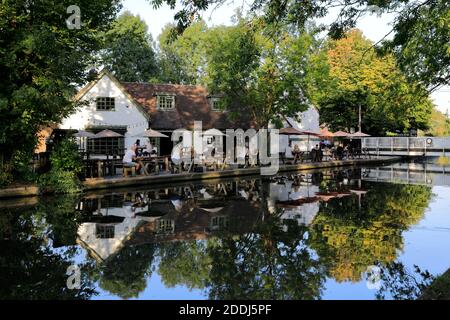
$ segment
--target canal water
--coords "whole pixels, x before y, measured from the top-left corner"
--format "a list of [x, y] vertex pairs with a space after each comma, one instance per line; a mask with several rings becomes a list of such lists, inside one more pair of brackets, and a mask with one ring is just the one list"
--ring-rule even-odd
[[0, 201], [0, 299], [412, 299], [417, 298], [434, 277], [450, 268], [450, 186], [432, 181], [448, 181], [446, 172], [434, 172], [431, 179], [416, 178], [425, 173], [418, 168], [406, 174], [403, 167], [395, 165], [381, 168], [349, 168], [296, 173], [266, 178], [257, 177], [175, 185], [143, 187], [133, 190], [111, 190], [79, 196], [66, 196]]

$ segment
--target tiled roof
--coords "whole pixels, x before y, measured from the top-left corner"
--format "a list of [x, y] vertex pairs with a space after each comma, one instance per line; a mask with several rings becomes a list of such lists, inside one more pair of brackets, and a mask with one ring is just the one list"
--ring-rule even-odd
[[[227, 112], [215, 111], [212, 110], [208, 99], [209, 95], [205, 87], [189, 85], [137, 83], [121, 82], [122, 85], [131, 97], [138, 103], [143, 106], [150, 117], [151, 128], [159, 130], [172, 130], [181, 128], [192, 129], [195, 121], [202, 121], [203, 129], [208, 129], [215, 128], [221, 130], [229, 128], [238, 128], [247, 129], [249, 126], [248, 122], [240, 121], [231, 121], [228, 116]], [[175, 109], [163, 111], [156, 108], [158, 94], [173, 94], [175, 97]]]

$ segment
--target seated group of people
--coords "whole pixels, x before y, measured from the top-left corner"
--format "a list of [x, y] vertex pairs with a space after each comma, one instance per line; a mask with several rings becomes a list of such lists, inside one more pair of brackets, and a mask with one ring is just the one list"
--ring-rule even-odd
[[[144, 147], [140, 147], [140, 141], [138, 138], [135, 143], [126, 151], [123, 157], [122, 162], [124, 166], [133, 167], [133, 165], [136, 169], [136, 173], [139, 173], [142, 167], [142, 165], [138, 160], [139, 157], [153, 157], [157, 156], [157, 152], [150, 142]], [[147, 149], [144, 151], [142, 150]]]

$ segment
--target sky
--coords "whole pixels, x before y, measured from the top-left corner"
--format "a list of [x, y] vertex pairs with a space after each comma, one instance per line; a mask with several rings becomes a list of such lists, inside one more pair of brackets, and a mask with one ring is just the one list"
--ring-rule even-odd
[[[154, 40], [156, 41], [162, 29], [167, 23], [173, 22], [173, 17], [177, 9], [171, 10], [166, 4], [157, 9], [153, 9], [148, 0], [123, 0], [123, 11], [127, 10], [135, 14], [140, 16], [147, 24]], [[360, 20], [356, 27], [362, 30], [365, 36], [374, 42], [381, 40], [391, 29], [389, 23], [393, 21], [394, 15], [384, 15], [380, 18], [375, 15], [367, 15]], [[237, 1], [233, 4], [225, 5], [215, 9], [211, 8], [202, 14], [203, 18], [209, 26], [224, 24], [227, 25], [232, 25], [232, 18], [237, 8], [241, 8], [243, 3], [246, 9], [245, 0], [242, 1]], [[433, 93], [431, 97], [439, 110], [444, 113], [448, 110], [450, 113], [450, 85], [439, 89]], [[319, 23], [330, 23], [333, 19], [333, 13], [319, 21]]]

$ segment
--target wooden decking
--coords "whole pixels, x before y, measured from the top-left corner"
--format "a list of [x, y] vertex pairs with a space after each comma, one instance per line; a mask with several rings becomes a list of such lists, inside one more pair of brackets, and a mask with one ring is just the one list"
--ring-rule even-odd
[[[157, 175], [130, 177], [124, 178], [125, 177], [98, 178], [88, 179], [82, 183], [85, 190], [91, 190], [142, 185], [147, 185], [167, 183], [173, 183], [191, 181], [197, 181], [215, 179], [226, 178], [240, 176], [251, 176], [260, 175], [260, 167], [247, 168], [217, 171], [211, 171], [200, 173], [190, 173], [168, 174], [162, 173]], [[295, 164], [291, 165], [280, 165], [279, 173], [283, 172], [307, 170], [336, 167], [364, 165], [370, 164], [371, 165], [390, 163], [400, 161], [402, 157], [385, 157], [377, 159], [360, 159], [320, 162]]]
[[[150, 186], [159, 184], [216, 179], [243, 176], [251, 176], [260, 175], [261, 170], [258, 166], [253, 168], [247, 168], [217, 171], [211, 171], [200, 173], [181, 173], [177, 174], [163, 173], [156, 175], [129, 177], [118, 176], [103, 178], [93, 178], [83, 181], [84, 190], [95, 190], [146, 185]], [[392, 157], [386, 157], [370, 159], [358, 159], [335, 161], [305, 163], [286, 165], [280, 165], [278, 173], [293, 171], [312, 170], [317, 169], [337, 167], [365, 165], [381, 165], [399, 161], [403, 158], [396, 155]], [[21, 187], [0, 189], [0, 198], [35, 196], [39, 194], [39, 189], [35, 186]]]

